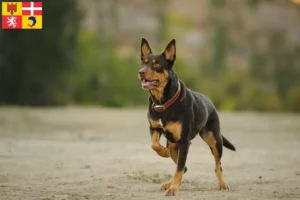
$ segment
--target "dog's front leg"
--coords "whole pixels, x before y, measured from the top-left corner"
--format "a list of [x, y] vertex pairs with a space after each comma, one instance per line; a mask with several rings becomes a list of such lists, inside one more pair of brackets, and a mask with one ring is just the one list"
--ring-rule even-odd
[[167, 190], [166, 195], [175, 195], [175, 194], [177, 191], [182, 182], [182, 180], [185, 170], [185, 166], [187, 158], [188, 150], [189, 150], [190, 142], [188, 138], [189, 130], [189, 129], [185, 130], [182, 131], [186, 131], [182, 134], [183, 136], [180, 141], [179, 148], [179, 154], [177, 163], [176, 172], [175, 172], [171, 186]]
[[162, 130], [158, 128], [152, 128], [150, 125], [150, 131], [152, 143], [151, 146], [153, 150], [157, 152], [157, 154], [161, 156], [161, 157], [165, 157], [166, 158], [170, 157], [170, 153], [169, 149], [163, 146], [159, 143], [160, 138], [162, 133], [161, 132]]

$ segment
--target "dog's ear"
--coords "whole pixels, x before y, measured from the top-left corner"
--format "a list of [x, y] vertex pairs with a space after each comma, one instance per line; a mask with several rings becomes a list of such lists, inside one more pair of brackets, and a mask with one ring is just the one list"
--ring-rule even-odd
[[144, 38], [142, 38], [141, 43], [141, 59], [142, 59], [146, 56], [153, 53], [152, 52], [152, 51], [147, 40]]
[[175, 39], [172, 39], [167, 46], [163, 53], [162, 53], [168, 61], [173, 62], [175, 62], [176, 58], [176, 43]]

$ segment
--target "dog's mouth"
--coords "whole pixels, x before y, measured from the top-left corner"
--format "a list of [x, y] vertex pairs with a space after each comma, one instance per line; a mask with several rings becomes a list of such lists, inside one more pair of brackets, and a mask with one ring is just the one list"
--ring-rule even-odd
[[142, 88], [147, 89], [152, 89], [158, 86], [159, 85], [159, 81], [157, 80], [149, 80], [142, 78], [141, 81]]

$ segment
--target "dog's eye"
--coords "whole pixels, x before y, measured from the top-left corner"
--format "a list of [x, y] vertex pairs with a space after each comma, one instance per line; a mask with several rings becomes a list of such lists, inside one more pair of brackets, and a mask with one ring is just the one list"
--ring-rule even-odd
[[157, 64], [157, 60], [155, 59], [153, 59], [152, 62], [153, 66], [157, 68], [160, 67], [162, 66], [158, 63]]
[[146, 58], [145, 60], [144, 58], [144, 63], [147, 64], [149, 60]]

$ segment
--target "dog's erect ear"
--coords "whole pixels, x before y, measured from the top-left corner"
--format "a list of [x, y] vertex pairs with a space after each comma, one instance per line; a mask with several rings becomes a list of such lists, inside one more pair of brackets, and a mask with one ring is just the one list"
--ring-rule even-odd
[[172, 39], [167, 46], [163, 53], [163, 54], [168, 61], [174, 62], [176, 59], [176, 43], [175, 39]]
[[144, 59], [142, 58], [148, 55], [153, 53], [152, 52], [152, 51], [147, 40], [144, 38], [142, 38], [141, 43], [141, 59]]

